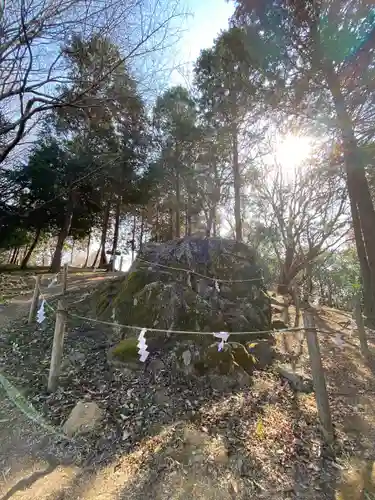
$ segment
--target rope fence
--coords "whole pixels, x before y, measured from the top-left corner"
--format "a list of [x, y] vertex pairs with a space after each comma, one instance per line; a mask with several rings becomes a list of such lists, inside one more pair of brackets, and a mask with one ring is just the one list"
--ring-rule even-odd
[[246, 283], [259, 281], [263, 281], [263, 277], [254, 278], [241, 280], [227, 280], [205, 275], [195, 271], [184, 268], [179, 268], [158, 263], [148, 261], [139, 257], [137, 259], [140, 261], [150, 265], [151, 266], [156, 266], [162, 268], [169, 269], [177, 271], [195, 275], [207, 280], [219, 283], [227, 283], [231, 284], [234, 283]]
[[[139, 331], [137, 347], [140, 361], [145, 362], [150, 354], [147, 349], [146, 333], [165, 333], [169, 335], [198, 335], [211, 336], [219, 340], [218, 351], [222, 351], [231, 336], [256, 336], [270, 334], [283, 336], [300, 332], [304, 332], [307, 345], [315, 394], [318, 412], [324, 438], [328, 444], [332, 444], [334, 439], [328, 396], [318, 338], [318, 334], [333, 335], [340, 336], [340, 342], [343, 342], [341, 336], [346, 335], [352, 336], [351, 332], [345, 332], [341, 330], [318, 328], [315, 323], [315, 319], [311, 309], [302, 307], [303, 326], [290, 327], [281, 329], [243, 331], [239, 332], [232, 331], [218, 332], [187, 330], [147, 327], [139, 325], [128, 325], [85, 316], [69, 312], [67, 308], [65, 298], [67, 290], [68, 264], [65, 264], [62, 275], [62, 298], [58, 299], [57, 310], [50, 304], [41, 289], [40, 276], [35, 276], [35, 286], [33, 298], [29, 314], [29, 323], [36, 316], [39, 324], [45, 320], [44, 307], [48, 308], [55, 316], [55, 325], [48, 384], [48, 391], [53, 392], [57, 389], [63, 352], [63, 347], [66, 324], [68, 318], [73, 318], [90, 323], [95, 323], [110, 326], [117, 331], [122, 329], [135, 330]], [[198, 272], [183, 268], [174, 267], [139, 259], [148, 265], [186, 273], [189, 279], [190, 275], [194, 274], [204, 279], [213, 281], [218, 292], [220, 292], [217, 283], [246, 283], [263, 280], [259, 278], [240, 280], [227, 280], [210, 277]], [[359, 300], [357, 300], [355, 317], [362, 354], [366, 360], [369, 356], [365, 329]], [[57, 281], [57, 274], [47, 288]], [[42, 299], [38, 312], [36, 309], [40, 299]], [[288, 303], [283, 304], [287, 312]], [[284, 347], [287, 351], [285, 339]], [[336, 341], [339, 347], [343, 347]]]

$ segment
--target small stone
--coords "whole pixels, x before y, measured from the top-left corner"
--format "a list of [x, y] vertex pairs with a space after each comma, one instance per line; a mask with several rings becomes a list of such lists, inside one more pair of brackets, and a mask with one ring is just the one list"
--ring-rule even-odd
[[67, 420], [63, 426], [63, 430], [68, 437], [71, 437], [75, 435], [90, 432], [99, 426], [103, 418], [103, 412], [95, 402], [79, 401], [71, 412]]
[[185, 366], [189, 366], [191, 364], [192, 356], [190, 351], [189, 350], [185, 350], [182, 354], [182, 358]]
[[155, 375], [159, 373], [161, 370], [165, 369], [165, 366], [163, 362], [159, 359], [154, 359], [150, 361], [148, 365], [148, 369]]
[[208, 435], [195, 429], [190, 427], [186, 427], [184, 430], [184, 440], [185, 444], [193, 446], [200, 446], [206, 443], [208, 439]]
[[69, 360], [73, 363], [79, 364], [83, 362], [84, 361], [86, 357], [84, 353], [77, 351], [76, 351], [69, 355]]
[[169, 404], [170, 398], [167, 394], [165, 389], [157, 389], [154, 395], [154, 400], [157, 405], [167, 405], [168, 402]]
[[128, 439], [129, 438], [131, 434], [126, 429], [123, 433], [122, 437], [122, 441], [123, 439], [124, 441]]

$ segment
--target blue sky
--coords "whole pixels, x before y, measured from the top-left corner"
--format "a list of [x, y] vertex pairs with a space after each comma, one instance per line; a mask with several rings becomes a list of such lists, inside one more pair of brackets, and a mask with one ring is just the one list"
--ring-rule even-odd
[[185, 21], [184, 31], [178, 47], [178, 54], [176, 59], [176, 63], [187, 63], [182, 76], [179, 71], [173, 70], [171, 76], [171, 84], [186, 84], [186, 75], [189, 79], [192, 64], [197, 58], [202, 49], [210, 47], [220, 31], [228, 27], [228, 21], [234, 10], [234, 6], [233, 2], [228, 3], [224, 0], [187, 0], [187, 10], [193, 14]]

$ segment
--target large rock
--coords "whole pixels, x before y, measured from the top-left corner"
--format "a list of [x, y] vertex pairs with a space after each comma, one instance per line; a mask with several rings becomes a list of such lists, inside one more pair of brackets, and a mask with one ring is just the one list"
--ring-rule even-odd
[[[114, 317], [121, 324], [134, 325], [150, 328], [211, 332], [225, 331], [229, 332], [260, 331], [259, 338], [266, 338], [261, 332], [271, 328], [271, 306], [262, 281], [262, 271], [257, 261], [255, 252], [243, 243], [217, 238], [204, 238], [191, 237], [162, 243], [148, 243], [125, 277], [103, 285], [94, 295], [94, 304], [97, 316], [110, 319]], [[168, 344], [168, 349], [176, 350], [179, 365], [183, 371], [189, 374], [200, 355], [200, 347], [208, 347], [215, 339], [206, 335], [191, 335], [160, 333], [147, 334], [148, 351], [152, 352]], [[249, 337], [245, 336], [230, 337], [230, 341], [239, 342], [245, 344]], [[215, 278], [226, 282], [215, 282]]]
[[[271, 322], [271, 306], [262, 281], [262, 272], [256, 261], [256, 253], [244, 244], [230, 240], [218, 239], [185, 238], [164, 243], [148, 243], [131, 267], [127, 276], [122, 280], [117, 280], [102, 287], [95, 299], [98, 314], [112, 316], [114, 307], [116, 320], [121, 323], [153, 327], [203, 331], [228, 331], [269, 330]], [[255, 280], [247, 282], [220, 283], [218, 291], [212, 278], [227, 280]], [[178, 269], [187, 269], [193, 271], [190, 275]], [[193, 272], [208, 276], [209, 280], [193, 273]]]

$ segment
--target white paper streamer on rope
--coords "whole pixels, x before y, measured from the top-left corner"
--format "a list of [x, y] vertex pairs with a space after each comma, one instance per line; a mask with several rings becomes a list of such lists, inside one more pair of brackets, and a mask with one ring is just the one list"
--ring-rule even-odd
[[187, 273], [187, 284], [189, 288], [192, 288], [191, 278], [191, 274], [189, 273]]
[[220, 288], [219, 284], [217, 280], [215, 280], [215, 288], [217, 292], [220, 292]]
[[149, 352], [147, 350], [147, 345], [145, 337], [147, 330], [146, 328], [143, 328], [139, 334], [137, 348], [138, 346], [138, 353], [140, 356], [140, 360], [141, 362], [145, 362], [149, 356]]
[[39, 310], [37, 312], [37, 318], [36, 318], [38, 323], [42, 323], [46, 318], [45, 313], [45, 300], [43, 299], [40, 306]]
[[218, 333], [213, 333], [214, 337], [221, 339], [221, 341], [218, 345], [218, 351], [222, 351], [224, 347], [225, 341], [226, 343], [228, 339], [230, 334], [227, 332], [216, 332]]

